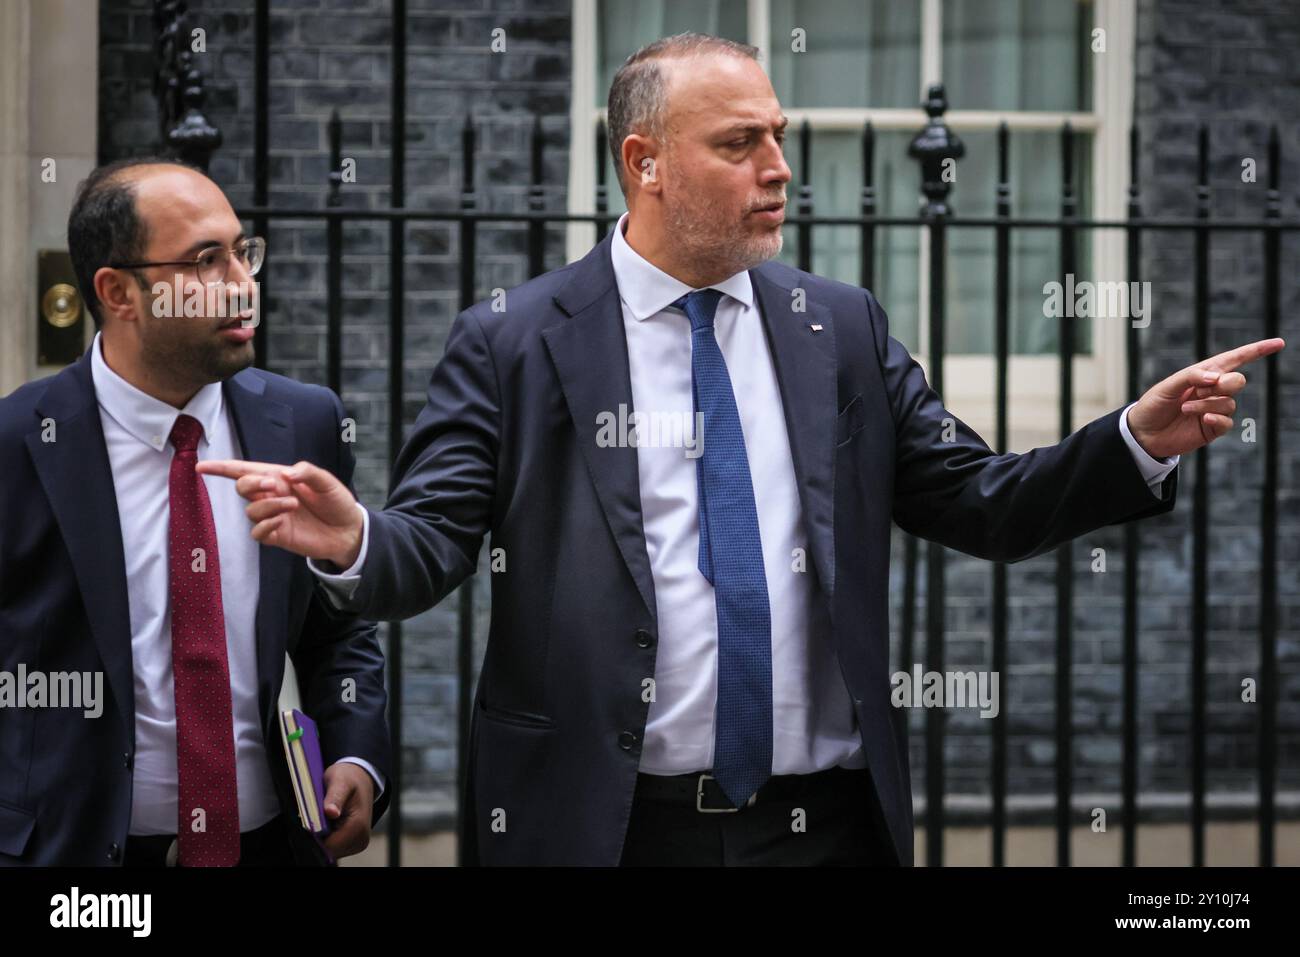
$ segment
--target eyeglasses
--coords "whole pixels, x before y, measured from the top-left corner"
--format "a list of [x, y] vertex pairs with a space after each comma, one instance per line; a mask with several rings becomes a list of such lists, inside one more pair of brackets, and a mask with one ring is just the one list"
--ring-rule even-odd
[[250, 237], [238, 242], [231, 248], [216, 246], [204, 248], [193, 259], [187, 260], [125, 263], [109, 263], [109, 268], [131, 269], [157, 266], [178, 265], [194, 267], [200, 280], [205, 283], [215, 283], [223, 281], [227, 274], [232, 254], [238, 256], [250, 276], [258, 273], [265, 258], [266, 240], [260, 237]]

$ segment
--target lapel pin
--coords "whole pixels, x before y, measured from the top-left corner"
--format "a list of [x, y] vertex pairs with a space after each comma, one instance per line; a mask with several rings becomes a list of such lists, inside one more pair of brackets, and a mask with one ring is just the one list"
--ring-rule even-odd
[[811, 323], [810, 326], [811, 331], [815, 333], [822, 331], [823, 327], [821, 324]]

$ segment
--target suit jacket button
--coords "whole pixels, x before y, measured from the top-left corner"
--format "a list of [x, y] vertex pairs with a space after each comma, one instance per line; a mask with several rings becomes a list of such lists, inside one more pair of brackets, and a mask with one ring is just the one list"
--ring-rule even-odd
[[619, 743], [621, 748], [629, 751], [633, 749], [638, 739], [635, 733], [628, 731], [623, 731], [619, 737]]
[[117, 843], [112, 843], [109, 848], [108, 853], [108, 859], [113, 862], [119, 861], [121, 857], [121, 849]]
[[129, 770], [132, 769], [132, 756], [130, 752], [126, 752], [124, 755], [124, 767]]
[[635, 637], [638, 647], [643, 648], [649, 648], [653, 643], [653, 637], [649, 631], [643, 628], [636, 630]]

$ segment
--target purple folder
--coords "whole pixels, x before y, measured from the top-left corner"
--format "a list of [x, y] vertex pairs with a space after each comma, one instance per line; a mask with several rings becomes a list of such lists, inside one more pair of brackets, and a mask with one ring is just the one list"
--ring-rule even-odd
[[[297, 709], [281, 711], [281, 736], [302, 826], [311, 833], [324, 852], [322, 836], [329, 833], [330, 825], [325, 815], [324, 806], [325, 791], [323, 777], [324, 769], [317, 726], [313, 720]], [[331, 866], [337, 862], [326, 850], [325, 854]]]

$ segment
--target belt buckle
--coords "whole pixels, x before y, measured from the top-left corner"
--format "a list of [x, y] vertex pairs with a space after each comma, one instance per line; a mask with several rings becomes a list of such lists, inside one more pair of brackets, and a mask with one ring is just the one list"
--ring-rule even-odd
[[[717, 780], [714, 776], [708, 773], [699, 774], [697, 785], [697, 793], [696, 810], [701, 813], [726, 813], [739, 811], [742, 807], [731, 807], [707, 808], [702, 806], [705, 779]], [[756, 804], [757, 791], [744, 803], [743, 807], [752, 807]]]

